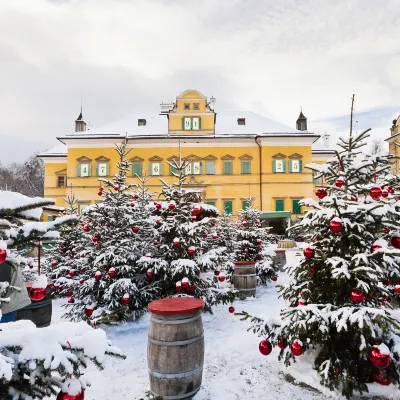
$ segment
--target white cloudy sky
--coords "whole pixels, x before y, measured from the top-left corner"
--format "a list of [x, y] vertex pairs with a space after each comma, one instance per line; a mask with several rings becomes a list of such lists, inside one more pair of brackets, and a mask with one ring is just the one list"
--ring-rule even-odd
[[56, 136], [70, 132], [79, 112], [81, 91], [83, 95], [84, 117], [97, 126], [123, 116], [137, 108], [156, 108], [160, 101], [168, 101], [187, 88], [196, 88], [206, 95], [217, 97], [217, 107], [253, 110], [293, 127], [301, 105], [310, 122], [309, 127], [319, 133], [326, 131], [337, 134], [347, 129], [351, 94], [356, 93], [356, 129], [372, 126], [375, 137], [387, 138], [391, 121], [400, 111], [400, 0], [392, 0], [142, 0], [0, 0], [0, 135], [2, 142], [1, 163], [22, 159], [34, 151], [52, 147], [56, 142]]

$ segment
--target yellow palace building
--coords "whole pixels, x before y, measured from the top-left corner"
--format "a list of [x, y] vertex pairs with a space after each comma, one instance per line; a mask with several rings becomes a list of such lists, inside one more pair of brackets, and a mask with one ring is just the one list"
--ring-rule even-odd
[[[247, 206], [247, 198], [251, 196], [256, 198], [254, 205], [264, 212], [263, 217], [275, 232], [282, 231], [285, 222], [302, 212], [299, 201], [304, 198], [313, 196], [314, 185], [312, 172], [304, 167], [308, 162], [322, 163], [332, 156], [333, 151], [329, 149], [329, 135], [322, 137], [307, 131], [307, 120], [301, 111], [294, 129], [250, 111], [218, 111], [214, 97], [208, 98], [196, 90], [186, 90], [171, 103], [162, 103], [158, 112], [142, 112], [98, 128], [89, 128], [80, 114], [75, 123], [75, 132], [58, 137], [60, 144], [54, 148], [39, 155], [45, 165], [45, 196], [56, 199], [56, 206], [65, 207], [63, 198], [72, 192], [77, 197], [80, 210], [98, 201], [99, 177], [110, 178], [116, 173], [117, 154], [114, 149], [115, 144], [127, 139], [127, 147], [132, 149], [129, 155], [132, 166], [129, 183], [138, 182], [135, 174], [150, 176], [148, 183], [151, 192], [159, 193], [162, 187], [159, 177], [172, 183], [175, 179], [167, 162], [178, 157], [180, 151], [181, 157], [189, 163], [187, 167], [187, 189], [201, 192], [204, 201], [230, 213], [234, 213]], [[47, 211], [48, 218], [52, 219], [56, 212], [56, 208]]]

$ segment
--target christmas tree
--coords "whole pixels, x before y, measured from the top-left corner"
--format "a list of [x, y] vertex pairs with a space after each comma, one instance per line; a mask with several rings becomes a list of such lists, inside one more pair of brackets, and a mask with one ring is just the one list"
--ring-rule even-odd
[[[0, 325], [0, 398], [14, 400], [43, 399], [53, 395], [72, 392], [83, 399], [83, 390], [88, 384], [82, 373], [90, 359], [100, 368], [106, 353], [121, 356], [120, 351], [110, 345], [104, 331], [93, 329], [86, 324], [65, 323], [38, 329], [31, 321], [18, 321]], [[18, 193], [0, 191], [0, 268], [3, 276], [9, 271], [10, 279], [0, 282], [0, 319], [5, 305], [15, 301], [13, 296], [23, 288], [9, 285], [13, 280], [13, 275], [29, 262], [14, 250], [25, 244], [47, 237], [57, 237], [55, 229], [74, 220], [69, 215], [52, 222], [26, 222], [26, 220], [39, 220], [42, 212], [41, 207], [55, 204], [53, 200], [37, 198], [29, 198]], [[41, 274], [33, 284], [30, 294], [33, 302], [46, 294], [47, 277]]]
[[250, 206], [244, 210], [240, 210], [238, 220], [235, 227], [237, 227], [234, 238], [234, 247], [233, 252], [235, 261], [256, 261], [256, 269], [259, 281], [265, 283], [276, 277], [276, 268], [273, 261], [274, 253], [270, 247], [271, 243], [271, 238], [268, 232], [270, 228], [262, 227], [260, 219], [262, 212], [252, 207], [253, 197], [246, 200]]
[[147, 270], [148, 277], [153, 281], [153, 286], [159, 298], [171, 296], [192, 296], [203, 299], [205, 303], [205, 310], [211, 311], [213, 305], [221, 302], [226, 303], [232, 301], [235, 296], [229, 287], [224, 274], [215, 275], [215, 271], [221, 268], [218, 262], [223, 249], [212, 246], [209, 241], [217, 239], [215, 229], [217, 224], [216, 211], [214, 207], [203, 204], [199, 193], [185, 188], [186, 172], [186, 162], [179, 160], [174, 160], [169, 163], [179, 182], [170, 185], [162, 180], [163, 189], [160, 195], [164, 201], [157, 202], [153, 217], [155, 232], [154, 241], [156, 247], [152, 257], [143, 258], [139, 261]]
[[[260, 352], [268, 355], [272, 350], [272, 344], [277, 344], [281, 350], [280, 357], [288, 365], [304, 352], [309, 352], [314, 361], [313, 368], [320, 374], [321, 382], [332, 390], [339, 389], [347, 398], [357, 391], [361, 393], [369, 390], [366, 383], [375, 382], [383, 385], [400, 384], [400, 323], [391, 312], [391, 306], [388, 300], [392, 292], [387, 281], [388, 271], [399, 271], [398, 258], [400, 254], [399, 219], [400, 203], [391, 199], [390, 188], [378, 186], [384, 184], [376, 179], [380, 159], [362, 156], [359, 151], [368, 136], [367, 131], [340, 141], [336, 158], [323, 165], [308, 165], [326, 182], [315, 192], [320, 201], [304, 200], [303, 205], [310, 207], [299, 224], [293, 227], [294, 232], [302, 232], [309, 243], [299, 264], [288, 266], [287, 271], [291, 279], [290, 283], [281, 289], [281, 295], [289, 306], [281, 311], [282, 323], [271, 325], [253, 317], [254, 329], [267, 338], [260, 343]], [[389, 243], [382, 240], [382, 234], [390, 238]], [[384, 191], [389, 192], [388, 196], [381, 197]]]
[[153, 245], [153, 223], [147, 216], [148, 195], [142, 187], [142, 192], [132, 193], [137, 184], [126, 184], [127, 175], [131, 168], [131, 164], [127, 161], [126, 157], [129, 152], [124, 144], [115, 148], [121, 160], [117, 164], [118, 172], [112, 180], [100, 179], [103, 185], [100, 190], [103, 202], [87, 208], [83, 216], [85, 223], [83, 230], [90, 234], [91, 240], [83, 245], [71, 243], [83, 249], [73, 257], [69, 279], [56, 281], [62, 285], [62, 292], [69, 296], [66, 317], [71, 320], [90, 319], [95, 320], [99, 323], [113, 323], [131, 318], [135, 319], [141, 316], [147, 309], [147, 305], [153, 298], [153, 292], [143, 267], [137, 261], [152, 252]]

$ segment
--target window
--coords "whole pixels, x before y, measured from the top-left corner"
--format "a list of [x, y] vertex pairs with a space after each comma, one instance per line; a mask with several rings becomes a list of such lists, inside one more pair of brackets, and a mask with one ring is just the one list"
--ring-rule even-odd
[[313, 183], [316, 184], [322, 184], [323, 182], [323, 181], [322, 177], [317, 178], [315, 177], [319, 175], [319, 173], [315, 172], [312, 173], [313, 179]]
[[96, 176], [108, 176], [109, 172], [108, 173], [109, 165], [108, 163], [97, 163], [96, 166]]
[[250, 208], [251, 204], [250, 206], [250, 201], [246, 200], [243, 200], [242, 203], [242, 210], [246, 210]]
[[170, 165], [169, 168], [170, 166], [170, 174], [171, 176], [175, 176], [174, 174], [178, 175], [176, 174], [178, 174], [178, 170], [174, 167]]
[[132, 170], [133, 176], [142, 176], [142, 163], [138, 162], [136, 162], [132, 164]]
[[232, 214], [233, 210], [233, 206], [232, 201], [224, 201], [224, 212], [228, 214]]
[[201, 174], [201, 170], [202, 170], [201, 166], [201, 162], [189, 162], [186, 167], [185, 171], [186, 175], [197, 175]]
[[206, 204], [208, 205], [215, 206], [216, 202], [215, 204], [215, 201], [207, 201]]
[[91, 176], [91, 165], [88, 163], [79, 163], [77, 166], [77, 176], [82, 177], [87, 177]]
[[48, 222], [54, 221], [57, 217], [53, 215], [49, 215], [48, 218]]
[[192, 129], [195, 130], [199, 130], [200, 128], [200, 118], [196, 117], [197, 118], [192, 118]]
[[200, 109], [199, 104], [200, 103], [193, 103], [193, 110], [199, 110]]
[[183, 117], [182, 120], [182, 129], [185, 130], [200, 130], [201, 128], [201, 118], [197, 117]]
[[275, 211], [284, 211], [284, 200], [282, 199], [276, 199], [275, 202]]
[[154, 176], [158, 176], [162, 175], [162, 165], [163, 164], [155, 162], [157, 163], [150, 163], [150, 169], [149, 167], [150, 175]]
[[242, 160], [241, 163], [241, 173], [244, 174], [249, 174], [251, 173], [250, 166], [250, 161], [248, 160]]
[[300, 203], [299, 205], [300, 200], [292, 200], [292, 210], [293, 214], [301, 214], [301, 208]]
[[138, 119], [138, 126], [146, 126], [147, 121], [145, 120], [147, 119]]
[[223, 174], [232, 174], [232, 161], [228, 161], [224, 160], [223, 163]]
[[238, 125], [245, 125], [245, 118], [238, 118], [237, 121]]
[[289, 171], [292, 173], [301, 173], [302, 171], [302, 160], [289, 160]]
[[62, 187], [66, 187], [66, 176], [58, 176], [57, 179], [57, 187], [62, 188]]
[[184, 110], [190, 110], [190, 104], [188, 103], [184, 103]]
[[215, 162], [213, 161], [206, 161], [206, 174], [210, 175], [215, 174]]
[[273, 173], [285, 173], [286, 171], [286, 164], [285, 160], [281, 160], [277, 159], [279, 160], [273, 160]]

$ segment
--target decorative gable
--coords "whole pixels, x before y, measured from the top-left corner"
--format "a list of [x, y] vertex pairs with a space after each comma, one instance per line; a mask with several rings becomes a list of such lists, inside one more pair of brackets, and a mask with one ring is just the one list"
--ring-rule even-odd
[[159, 162], [163, 161], [163, 158], [162, 158], [158, 156], [154, 156], [150, 158], [149, 157], [149, 161], [154, 162]]
[[100, 156], [96, 158], [95, 161], [99, 163], [102, 162], [109, 162], [110, 160], [110, 159], [104, 156]]
[[302, 155], [298, 153], [295, 153], [291, 155], [290, 154], [289, 159], [300, 159], [304, 157]]
[[233, 160], [236, 158], [233, 156], [228, 154], [226, 155], [222, 157], [221, 156], [221, 160]]
[[171, 162], [175, 160], [175, 161], [179, 161], [179, 157], [175, 155], [172, 156], [168, 158], [167, 157], [167, 161], [170, 161]]
[[61, 176], [66, 176], [67, 174], [67, 169], [63, 169], [54, 173], [56, 174], [54, 175]]
[[144, 160], [144, 159], [138, 156], [135, 156], [133, 157], [128, 161], [133, 162], [143, 162]]
[[201, 161], [202, 159], [202, 158], [193, 154], [190, 155], [185, 157], [184, 156], [183, 160], [188, 161]]
[[93, 160], [91, 159], [86, 156], [82, 156], [78, 158], [77, 157], [77, 161], [80, 163], [89, 163]]
[[245, 154], [241, 156], [238, 158], [241, 160], [252, 160], [253, 158], [253, 157], [247, 154]]
[[278, 153], [274, 155], [271, 157], [274, 159], [283, 159], [287, 158], [287, 156], [281, 153]]
[[209, 155], [205, 157], [204, 156], [203, 160], [212, 161], [214, 161], [218, 159], [218, 158], [212, 155]]

